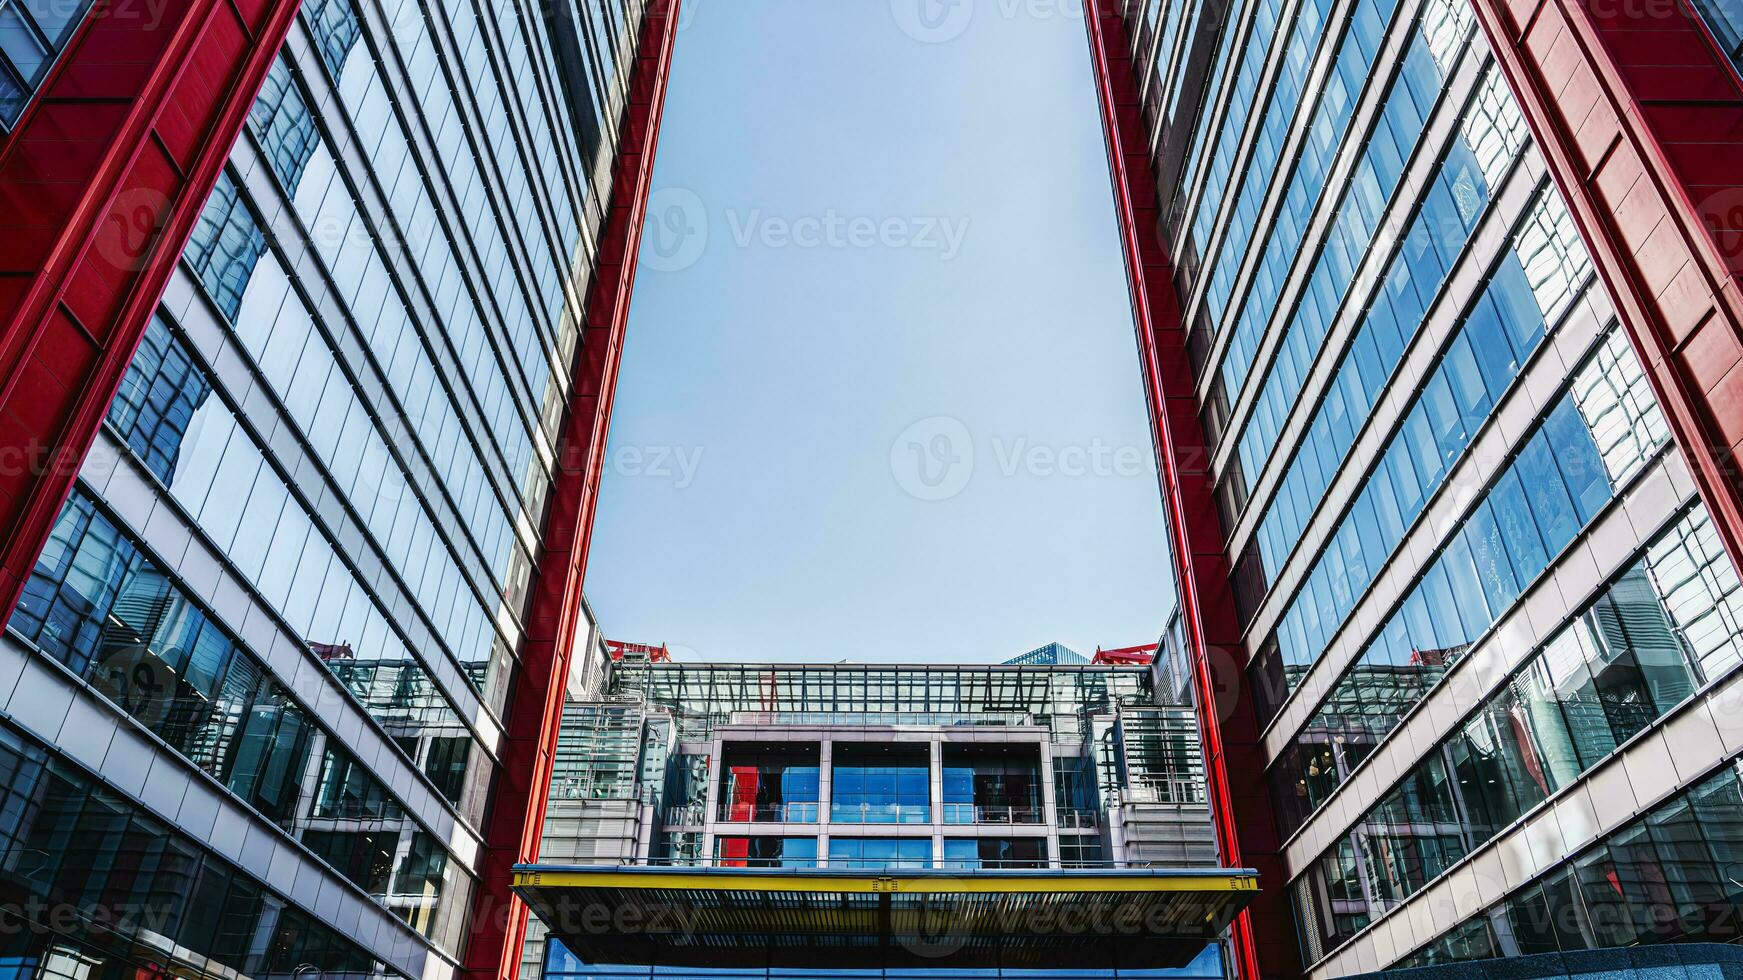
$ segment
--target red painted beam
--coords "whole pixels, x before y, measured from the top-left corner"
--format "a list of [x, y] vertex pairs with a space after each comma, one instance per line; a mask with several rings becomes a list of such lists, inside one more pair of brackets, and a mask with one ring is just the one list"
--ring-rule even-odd
[[1193, 673], [1210, 799], [1215, 816], [1220, 859], [1226, 866], [1251, 868], [1260, 872], [1261, 895], [1230, 927], [1235, 967], [1243, 980], [1296, 976], [1303, 972], [1286, 889], [1287, 879], [1269, 796], [1263, 785], [1264, 760], [1256, 711], [1239, 654], [1242, 649], [1220, 519], [1205, 461], [1210, 458], [1199, 416], [1171, 264], [1161, 238], [1161, 212], [1146, 139], [1129, 37], [1116, 0], [1092, 0], [1085, 6], [1092, 55], [1160, 477]]
[[1743, 562], [1743, 478], [1735, 461], [1743, 442], [1743, 182], [1743, 83], [1702, 22], [1679, 0], [1610, 4], [1586, 0], [1476, 0], [1475, 11], [1612, 296], [1732, 558]]
[[14, 606], [188, 237], [298, 8], [297, 0], [163, 0], [159, 3], [98, 0], [11, 134], [0, 138], [0, 610]]
[[583, 584], [622, 346], [625, 335], [681, 0], [650, 0], [638, 43], [613, 175], [609, 210], [575, 361], [571, 394], [558, 444], [556, 474], [550, 498], [518, 672], [511, 690], [501, 762], [489, 808], [463, 973], [474, 980], [516, 978], [530, 910], [510, 892], [512, 865], [537, 861], [570, 663], [582, 620]]

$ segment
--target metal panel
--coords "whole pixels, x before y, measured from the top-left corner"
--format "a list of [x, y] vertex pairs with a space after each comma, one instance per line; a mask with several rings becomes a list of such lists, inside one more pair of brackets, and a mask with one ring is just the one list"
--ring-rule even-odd
[[583, 582], [621, 350], [625, 332], [681, 0], [650, 0], [641, 30], [613, 175], [606, 229], [589, 293], [568, 405], [558, 445], [555, 472], [518, 670], [511, 692], [501, 761], [488, 812], [464, 971], [476, 980], [517, 977], [529, 910], [510, 890], [513, 865], [537, 860], [571, 660], [577, 645], [586, 645]]
[[1232, 931], [1236, 968], [1244, 979], [1301, 973], [1275, 823], [1263, 781], [1264, 761], [1252, 696], [1238, 653], [1242, 648], [1219, 512], [1213, 500], [1207, 453], [1170, 261], [1160, 238], [1161, 216], [1124, 24], [1112, 0], [1092, 0], [1086, 15], [1134, 315], [1188, 647], [1193, 669], [1210, 796], [1223, 865], [1256, 868], [1267, 890], [1235, 920]]
[[219, 0], [169, 0], [146, 17], [124, 0], [103, 0], [86, 18], [11, 135], [0, 141], [0, 454], [0, 610], [13, 608], [212, 185], [295, 14], [297, 0], [267, 0], [239, 5]]

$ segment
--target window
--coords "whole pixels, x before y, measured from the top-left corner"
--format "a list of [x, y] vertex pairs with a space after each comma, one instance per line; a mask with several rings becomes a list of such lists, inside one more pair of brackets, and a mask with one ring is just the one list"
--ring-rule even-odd
[[[9, 726], [0, 725], [0, 803], [8, 815], [1, 859], [9, 884], [28, 893], [25, 908], [63, 903], [109, 923], [120, 933], [147, 922], [162, 937], [149, 944], [129, 943], [130, 955], [149, 956], [154, 943], [167, 941], [251, 976], [302, 969], [328, 975], [384, 973], [385, 966], [320, 922], [305, 915], [235, 867], [134, 807], [84, 771]], [[106, 950], [80, 950], [94, 977], [137, 972], [141, 964], [108, 959]], [[33, 927], [16, 931], [29, 942], [73, 943], [71, 936]], [[253, 939], [269, 933], [275, 940], [264, 948]]]
[[312, 116], [288, 65], [282, 54], [275, 59], [249, 114], [249, 125], [267, 158], [288, 192], [294, 194], [303, 171], [318, 143]]
[[335, 79], [341, 74], [348, 53], [360, 35], [359, 20], [348, 0], [309, 0], [302, 7], [303, 15], [316, 39], [323, 60]]
[[818, 819], [819, 789], [819, 750], [817, 745], [796, 746], [792, 748], [760, 750], [755, 747], [730, 744], [723, 754], [720, 820], [733, 821], [814, 822]]
[[927, 868], [932, 866], [932, 841], [926, 838], [870, 838], [832, 837], [829, 842], [829, 865], [836, 868], [903, 869]]
[[90, 6], [90, 0], [68, 3], [51, 0], [0, 0], [0, 129], [10, 128], [15, 123]]
[[1037, 868], [1046, 866], [1046, 841], [1039, 838], [975, 838], [971, 839], [946, 839], [943, 843], [943, 866], [948, 868], [983, 869]]
[[946, 744], [944, 748], [942, 779], [943, 822], [957, 824], [992, 823], [1039, 823], [1042, 818], [1039, 756], [1033, 745], [1011, 752]]
[[810, 837], [773, 837], [752, 836], [748, 837], [716, 837], [715, 865], [722, 867], [771, 867], [809, 868], [817, 866], [817, 839]]
[[226, 171], [221, 173], [192, 233], [183, 255], [213, 300], [228, 317], [234, 319], [239, 311], [243, 294], [256, 263], [266, 248], [265, 238], [249, 206], [231, 175]]
[[[1701, 682], [1687, 632], [1743, 588], [1727, 559], [1716, 561], [1704, 570], [1716, 589], [1682, 596], [1681, 556], [1662, 543], [1685, 540], [1711, 522], [1698, 505], [1525, 662], [1366, 814], [1296, 882], [1295, 892], [1300, 919], [1329, 950], [1349, 938], [1350, 911], [1374, 918], [1427, 885], [1462, 855], [1488, 842], [1533, 808], [1611, 755], [1617, 747], [1692, 695]], [[1676, 909], [1673, 917], [1686, 924], [1706, 922], [1712, 904], [1732, 901], [1695, 852], [1693, 827], [1687, 811], [1673, 807], [1573, 868], [1582, 888], [1603, 884], [1603, 908], [1592, 908], [1584, 926], [1599, 926], [1601, 946], [1632, 942], [1653, 925], [1639, 917], [1642, 909]], [[1379, 855], [1361, 867], [1345, 868], [1340, 856], [1353, 840]], [[1530, 902], [1562, 902], [1551, 882], [1519, 912], [1536, 923], [1542, 910]], [[1309, 726], [1324, 741], [1342, 719], [1359, 717], [1360, 706]], [[1733, 814], [1713, 820], [1713, 832], [1729, 843], [1740, 818]], [[1352, 871], [1364, 888], [1348, 889], [1349, 899], [1327, 898]], [[1743, 630], [1733, 629], [1724, 641], [1734, 653], [1743, 646]], [[1564, 918], [1559, 935], [1574, 935], [1583, 926]], [[1528, 930], [1527, 943], [1546, 941], [1543, 927]], [[1284, 762], [1277, 771], [1295, 773], [1300, 762]], [[1308, 744], [1299, 739], [1291, 751], [1300, 755]], [[1303, 792], [1325, 797], [1304, 780]], [[1446, 793], [1448, 778], [1458, 786], [1456, 794]]]
[[856, 751], [856, 747], [837, 745], [833, 768], [831, 821], [841, 823], [930, 823], [929, 760], [921, 753], [874, 750]]
[[212, 391], [210, 385], [160, 316], [154, 315], [123, 379], [109, 411], [108, 420], [143, 463], [166, 484], [172, 483], [181, 448], [195, 415]]
[[1693, 0], [1693, 6], [1700, 14], [1727, 55], [1743, 70], [1743, 3], [1738, 0]]

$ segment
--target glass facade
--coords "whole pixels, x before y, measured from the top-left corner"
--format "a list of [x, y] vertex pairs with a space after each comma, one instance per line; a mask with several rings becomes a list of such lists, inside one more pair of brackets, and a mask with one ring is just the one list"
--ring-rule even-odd
[[[1455, 928], [1448, 907], [1432, 906], [1440, 938], [1423, 934], [1423, 903], [1472, 884], [1545, 810], [1588, 798], [1600, 814], [1634, 807], [1600, 780], [1602, 769], [1678, 726], [1704, 732], [1702, 698], [1736, 674], [1737, 579], [1606, 290], [1468, 4], [1243, 0], [1197, 6], [1164, 2], [1126, 9], [1185, 338], [1230, 577], [1193, 583], [1200, 596], [1231, 592], [1246, 677], [1275, 821], [1304, 965], [1314, 977], [1453, 959], [1645, 942], [1648, 934], [1593, 927], [1552, 943], [1507, 919], [1513, 898]], [[1661, 853], [1637, 900], [1620, 871], [1580, 898], [1637, 918], [1706, 902], [1677, 893], [1683, 872]], [[1105, 737], [1124, 742], [1123, 760], [1178, 758], [1128, 711]], [[1726, 49], [1737, 48], [1736, 12], [1703, 1], [1693, 4]], [[1165, 794], [1167, 785], [1100, 770], [1100, 787]], [[1706, 927], [1658, 930], [1656, 938], [1732, 938]], [[1688, 875], [1711, 878], [1724, 855], [1693, 858]], [[1695, 792], [1678, 765], [1678, 793]]]
[[816, 822], [819, 817], [819, 767], [816, 746], [802, 746], [796, 749], [771, 749], [733, 745], [723, 761], [724, 784], [721, 789], [722, 811], [719, 818], [727, 821]]
[[[1612, 329], [1585, 369], [1575, 375], [1572, 389], [1552, 405], [1547, 419], [1463, 521], [1326, 700], [1331, 714], [1315, 717], [1296, 746], [1273, 771], [1274, 789], [1282, 801], [1280, 819], [1286, 831], [1298, 828], [1316, 800], [1340, 783], [1337, 766], [1322, 766], [1326, 730], [1340, 731], [1339, 750], [1351, 762], [1388, 731], [1510, 608], [1521, 595], [1650, 456], [1669, 435], [1655, 408], [1637, 417], [1629, 408], [1650, 406], [1644, 383], [1618, 329]], [[1357, 705], [1369, 735], [1351, 741], [1335, 714]], [[1608, 434], [1621, 434], [1629, 443], [1601, 449], [1597, 442]], [[1306, 769], [1315, 768], [1317, 789], [1308, 789]], [[1612, 373], [1619, 364], [1632, 373]]]
[[[1661, 534], [1633, 564], [1484, 699], [1441, 745], [1436, 747], [1294, 886], [1309, 918], [1310, 945], [1331, 947], [1418, 890], [1550, 797], [1563, 790], [1705, 686], [1743, 663], [1743, 596], [1704, 509], [1698, 507]], [[1440, 665], [1422, 665], [1425, 672], [1442, 673]]]
[[1715, 39], [1739, 70], [1743, 72], [1743, 5], [1734, 0], [1691, 0], [1691, 7], [1703, 20]]
[[[65, 762], [17, 735], [13, 829], [34, 839], [111, 841], [26, 877], [108, 901], [138, 895], [163, 906], [163, 928], [126, 948], [71, 934], [59, 948], [19, 938], [8, 947], [72, 976], [211, 971], [214, 975], [399, 974], [439, 979], [459, 972], [491, 792], [552, 473], [551, 464], [605, 207], [643, 0], [595, 0], [544, 15], [457, 0], [309, 0], [274, 61], [111, 405], [97, 442], [8, 623], [4, 649], [21, 675], [9, 714], [26, 718], [25, 702], [56, 704], [73, 682], [66, 732], [30, 727], [52, 746], [101, 738], [148, 746], [143, 756], [70, 775], [86, 804], [53, 804]], [[561, 753], [553, 796], [618, 801], [665, 765], [661, 752], [639, 753], [649, 727], [630, 705], [585, 711], [593, 742]], [[84, 15], [87, 4], [0, 0], [0, 127], [9, 127]], [[614, 739], [633, 738], [627, 765]]]
[[[0, 872], [20, 894], [79, 914], [0, 936], [19, 975], [451, 976], [459, 971], [518, 659], [599, 236], [643, 0], [584, 0], [551, 12], [454, 0], [309, 0], [270, 69], [106, 414], [102, 432], [5, 627], [8, 708], [0, 722]], [[1134, 0], [1126, 4], [1207, 457], [1231, 572], [1227, 583], [1244, 635], [1229, 652], [1254, 697], [1264, 770], [1231, 774], [1269, 790], [1303, 957], [1313, 973], [1735, 936], [1741, 774], [1734, 751], [1700, 767], [1667, 750], [1743, 663], [1743, 592], [1634, 351], [1468, 5], [1459, 0]], [[1216, 849], [1181, 628], [1155, 671], [1095, 667], [1054, 643], [1000, 667], [625, 664], [566, 705], [551, 795], [580, 860], [724, 867], [979, 870], [1150, 866]], [[1381, 931], [1570, 800], [1585, 800], [1607, 829], [1408, 943]], [[0, 131], [13, 127], [92, 7], [88, 1], [0, 0]], [[1734, 0], [1690, 0], [1726, 55], [1743, 65], [1743, 11]], [[584, 967], [553, 945], [551, 976], [680, 974]], [[1654, 790], [1635, 762], [1657, 739], [1674, 771]], [[1222, 976], [1216, 955], [1178, 971], [1115, 968], [1115, 975]]]
[[735, 719], [745, 723], [828, 724], [842, 715], [875, 716], [881, 722], [960, 726], [1034, 724], [1046, 727], [1055, 741], [1077, 741], [1085, 737], [1089, 715], [1122, 704], [1146, 703], [1149, 679], [1140, 671], [1070, 666], [1054, 668], [851, 665], [695, 665], [678, 663], [643, 666], [622, 664], [612, 681], [622, 695], [670, 712], [679, 719], [686, 740], [710, 737], [714, 726]]
[[1675, 941], [1738, 942], [1743, 891], [1735, 873], [1743, 857], [1743, 778], [1734, 764], [1669, 799], [1500, 900], [1438, 936], [1399, 964], [1405, 968], [1485, 958], [1632, 946]]
[[0, 723], [0, 845], [7, 853], [0, 867], [18, 908], [33, 904], [57, 909], [52, 925], [22, 923], [10, 909], [0, 946], [25, 977], [34, 962], [63, 962], [79, 977], [127, 977], [152, 974], [153, 959], [172, 956], [209, 975], [377, 977], [397, 975], [362, 946], [342, 936], [281, 894], [104, 784], [100, 779], [11, 725]]
[[860, 750], [850, 746], [839, 746], [832, 770], [831, 821], [839, 823], [930, 823], [932, 819], [929, 761], [924, 754], [909, 751]]

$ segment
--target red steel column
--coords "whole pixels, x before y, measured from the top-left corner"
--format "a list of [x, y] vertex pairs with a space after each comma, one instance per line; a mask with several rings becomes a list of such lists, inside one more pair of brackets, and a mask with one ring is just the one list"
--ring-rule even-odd
[[1261, 895], [1230, 927], [1235, 966], [1243, 980], [1300, 975], [1299, 949], [1286, 892], [1286, 876], [1270, 801], [1264, 782], [1264, 759], [1256, 713], [1238, 653], [1242, 649], [1220, 519], [1206, 465], [1209, 455], [1200, 421], [1171, 264], [1161, 239], [1158, 191], [1151, 169], [1128, 32], [1115, 0], [1089, 0], [1086, 15], [1120, 229], [1181, 604], [1191, 656], [1210, 800], [1215, 816], [1220, 859], [1226, 866], [1254, 868], [1260, 873]]
[[10, 136], [0, 136], [0, 611], [13, 609], [185, 243], [297, 10], [297, 0], [98, 0]]
[[576, 357], [570, 399], [558, 444], [556, 469], [519, 667], [510, 696], [501, 764], [489, 807], [464, 972], [472, 980], [516, 978], [530, 910], [510, 892], [513, 865], [537, 861], [571, 657], [581, 619], [584, 576], [622, 346], [626, 328], [681, 0], [649, 0], [639, 40], [612, 179], [610, 206]]
[[1733, 559], [1743, 561], [1743, 481], [1735, 460], [1743, 444], [1743, 117], [1743, 85], [1703, 23], [1679, 0], [1477, 0], [1475, 10], [1608, 287]]

